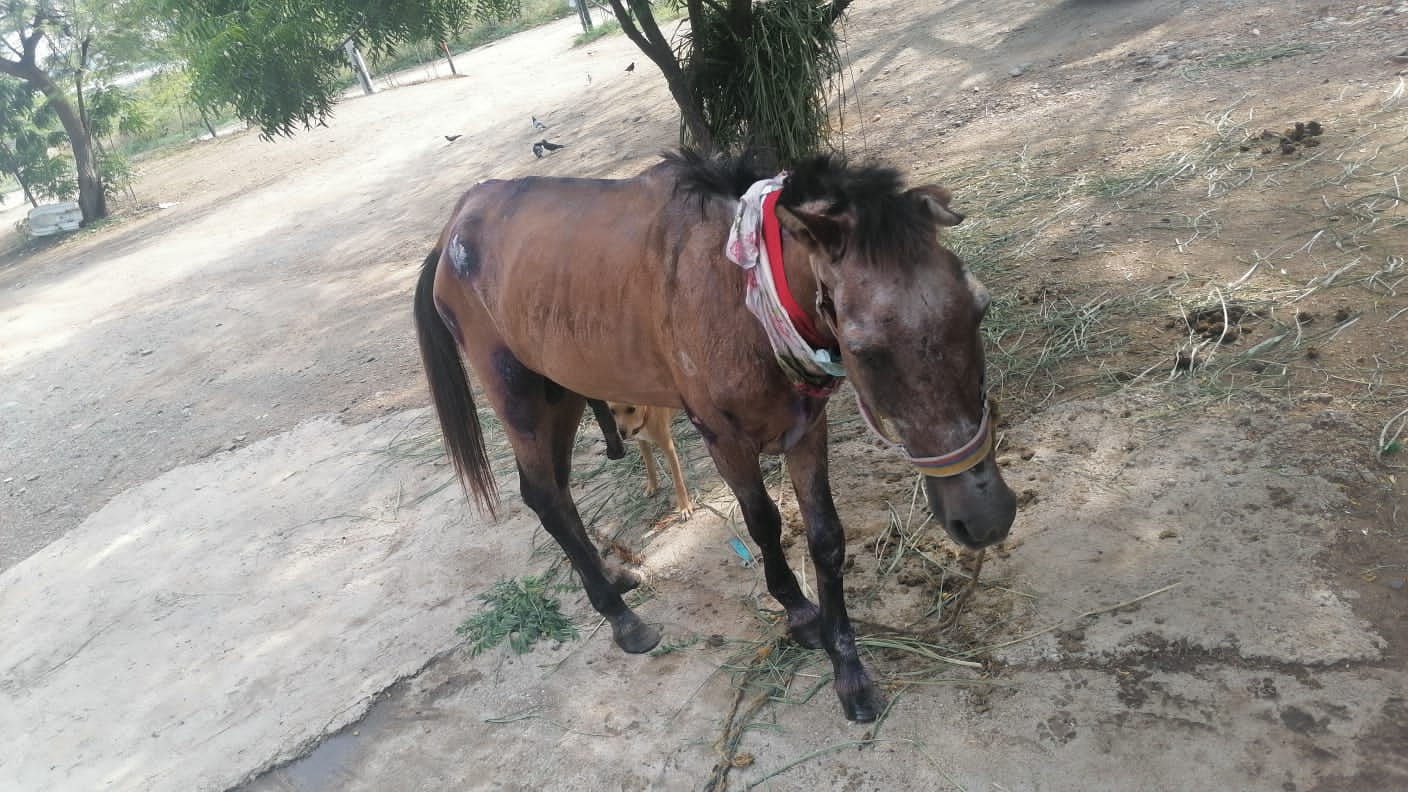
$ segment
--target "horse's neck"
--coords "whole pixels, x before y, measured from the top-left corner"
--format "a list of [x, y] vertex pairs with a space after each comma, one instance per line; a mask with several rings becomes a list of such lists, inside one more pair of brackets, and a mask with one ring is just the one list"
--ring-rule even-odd
[[817, 306], [818, 291], [820, 287], [810, 261], [810, 256], [802, 244], [788, 231], [784, 228], [782, 234], [784, 273], [794, 300], [807, 315], [827, 347], [835, 347], [835, 341], [831, 328], [819, 313]]

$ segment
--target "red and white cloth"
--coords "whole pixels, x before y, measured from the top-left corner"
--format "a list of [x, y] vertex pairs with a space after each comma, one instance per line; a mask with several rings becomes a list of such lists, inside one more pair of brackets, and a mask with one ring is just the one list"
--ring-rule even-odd
[[767, 248], [765, 230], [767, 195], [782, 190], [787, 173], [754, 183], [740, 199], [726, 248], [726, 256], [745, 270], [747, 280], [745, 304], [762, 325], [774, 351], [774, 355], [787, 378], [801, 391], [818, 396], [830, 395], [839, 385], [845, 373], [838, 357], [831, 350], [814, 348], [799, 332], [782, 301]]

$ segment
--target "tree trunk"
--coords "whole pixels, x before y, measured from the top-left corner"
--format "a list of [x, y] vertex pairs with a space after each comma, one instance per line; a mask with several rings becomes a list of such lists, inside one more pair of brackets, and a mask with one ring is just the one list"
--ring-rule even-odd
[[625, 33], [660, 70], [667, 81], [667, 86], [680, 111], [684, 127], [695, 147], [706, 153], [714, 151], [714, 141], [700, 106], [668, 40], [662, 36], [647, 0], [627, 0], [635, 16], [635, 20], [622, 4], [622, 0], [609, 0], [612, 10]]
[[827, 18], [828, 24], [834, 24], [847, 9], [853, 0], [834, 0], [828, 8]]
[[346, 55], [358, 78], [365, 95], [374, 95], [375, 89], [372, 80], [361, 54], [352, 39], [348, 38], [343, 45]]
[[583, 28], [584, 33], [590, 32], [593, 27], [588, 0], [572, 0], [578, 12], [579, 18]]
[[[217, 131], [211, 122], [204, 108], [198, 108], [201, 120], [206, 128], [209, 132], [212, 140], [216, 139], [218, 135]], [[182, 131], [184, 132], [184, 127]]]
[[679, 72], [676, 76], [666, 75], [667, 85], [681, 112], [681, 120], [686, 131], [695, 148], [705, 153], [713, 152], [714, 146], [712, 135], [703, 113], [685, 79], [683, 73]]
[[90, 134], [72, 105], [62, 91], [47, 74], [37, 68], [20, 68], [21, 73], [12, 75], [25, 80], [45, 95], [51, 107], [63, 126], [70, 142], [75, 161], [79, 194], [78, 201], [85, 224], [105, 218], [108, 213], [103, 185], [99, 173]]
[[441, 52], [444, 52], [445, 56], [445, 62], [449, 64], [449, 73], [451, 73], [458, 78], [460, 70], [455, 68], [455, 56], [449, 54], [449, 45], [442, 41], [441, 44]]
[[[78, 66], [74, 75], [74, 81], [77, 115], [82, 126], [86, 129], [91, 130], [90, 122], [85, 102], [84, 83], [88, 54], [88, 49], [91, 42], [90, 38], [86, 37], [80, 42]], [[101, 155], [101, 146], [98, 150]]]

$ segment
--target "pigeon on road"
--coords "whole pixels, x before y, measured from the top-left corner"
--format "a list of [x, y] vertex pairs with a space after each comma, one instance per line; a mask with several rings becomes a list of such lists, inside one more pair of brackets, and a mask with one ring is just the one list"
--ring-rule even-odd
[[562, 144], [555, 144], [544, 139], [533, 144], [532, 150], [536, 158], [542, 158], [545, 153], [550, 153], [564, 147]]

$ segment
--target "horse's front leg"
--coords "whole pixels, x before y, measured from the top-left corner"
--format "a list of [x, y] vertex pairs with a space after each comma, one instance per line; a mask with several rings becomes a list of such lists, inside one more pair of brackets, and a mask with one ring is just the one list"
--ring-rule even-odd
[[846, 550], [844, 532], [830, 490], [827, 459], [827, 421], [821, 420], [786, 454], [788, 470], [807, 532], [809, 550], [814, 566], [820, 603], [820, 641], [833, 663], [835, 688], [847, 718], [853, 721], [871, 722], [878, 716], [879, 702], [873, 683], [859, 659], [853, 630], [844, 601], [843, 568]]
[[607, 458], [613, 460], [618, 460], [625, 456], [624, 447], [617, 425], [608, 405], [604, 401], [595, 399], [586, 399], [603, 434]]
[[776, 505], [766, 491], [756, 449], [744, 442], [716, 439], [707, 444], [720, 474], [738, 500], [749, 534], [760, 549], [768, 592], [786, 609], [790, 635], [799, 643], [810, 648], [822, 648], [821, 637], [818, 627], [818, 607], [804, 596], [795, 575], [788, 565], [781, 543], [781, 517]]

